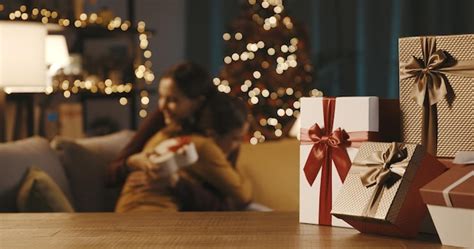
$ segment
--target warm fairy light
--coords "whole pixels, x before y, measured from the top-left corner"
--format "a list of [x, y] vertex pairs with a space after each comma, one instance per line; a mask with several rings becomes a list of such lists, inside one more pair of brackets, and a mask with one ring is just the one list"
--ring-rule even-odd
[[261, 73], [259, 71], [255, 71], [253, 72], [253, 76], [255, 79], [259, 79], [261, 77]]
[[292, 88], [287, 88], [286, 90], [286, 94], [289, 95], [293, 95], [294, 91]]
[[231, 35], [228, 33], [224, 33], [223, 35], [223, 39], [226, 41], [230, 40], [231, 39]]
[[220, 83], [221, 82], [219, 78], [215, 77], [214, 79], [213, 77], [213, 82], [215, 86], [218, 86]]
[[150, 50], [146, 50], [144, 53], [144, 57], [148, 59], [151, 58], [152, 54], [152, 53]]
[[285, 115], [285, 111], [282, 109], [278, 109], [277, 111], [277, 115], [281, 117]]
[[267, 8], [271, 5], [266, 1], [263, 1], [261, 5], [263, 8]]
[[262, 96], [266, 98], [267, 97], [268, 97], [270, 93], [269, 92], [267, 89], [264, 89], [262, 92]]
[[252, 145], [256, 145], [258, 143], [258, 139], [254, 137], [253, 136], [250, 140], [250, 142]]
[[258, 98], [254, 96], [255, 97], [252, 97], [250, 101], [251, 101], [252, 104], [256, 104], [260, 101], [259, 100]]
[[281, 13], [283, 9], [282, 8], [281, 6], [275, 6], [277, 7], [273, 7], [275, 8], [273, 9], [275, 13], [279, 14], [280, 13]]
[[293, 114], [293, 110], [291, 108], [287, 108], [285, 112], [287, 116], [292, 116]]
[[123, 97], [121, 97], [119, 101], [120, 104], [124, 106], [125, 104], [126, 106], [128, 102], [127, 98]]
[[226, 64], [230, 64], [232, 62], [232, 58], [230, 56], [226, 56], [224, 59], [224, 61]]
[[256, 4], [256, 0], [250, 0], [248, 1], [250, 5], [252, 5]]
[[244, 61], [248, 60], [249, 57], [247, 52], [243, 52], [240, 56], [240, 58], [243, 62]]
[[143, 109], [139, 111], [139, 116], [142, 118], [146, 118], [148, 114], [146, 110], [144, 109]]
[[235, 53], [232, 54], [232, 59], [235, 61], [239, 60], [239, 56], [240, 58], [239, 54]]
[[281, 129], [277, 129], [276, 131], [275, 129], [275, 136], [279, 137], [283, 136], [281, 135], [283, 134]]
[[247, 53], [248, 55], [248, 59], [252, 60], [253, 59], [255, 58], [255, 54], [253, 52], [249, 52]]
[[144, 105], [148, 105], [149, 103], [149, 98], [145, 96], [146, 97], [142, 97], [141, 99], [141, 103]]
[[267, 51], [268, 55], [274, 55], [275, 53], [275, 49], [273, 48], [269, 48]]
[[241, 40], [243, 37], [242, 33], [238, 32], [237, 32], [234, 37], [235, 37], [236, 40]]
[[69, 98], [71, 96], [71, 92], [67, 90], [63, 92], [63, 94], [65, 98]]
[[299, 109], [301, 105], [299, 101], [295, 101], [293, 104], [293, 106], [295, 109]]

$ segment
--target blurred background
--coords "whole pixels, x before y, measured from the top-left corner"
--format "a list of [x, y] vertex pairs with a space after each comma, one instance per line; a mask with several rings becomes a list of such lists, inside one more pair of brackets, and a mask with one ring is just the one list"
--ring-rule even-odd
[[[309, 96], [373, 95], [388, 98], [398, 98], [398, 37], [474, 33], [474, 0], [444, 0], [288, 0], [280, 1], [264, 0], [71, 0], [39, 1], [2, 0], [0, 4], [0, 19], [6, 21], [32, 21], [48, 24], [48, 34], [65, 36], [69, 56], [68, 64], [54, 74], [47, 97], [28, 94], [8, 94], [6, 108], [8, 141], [33, 134], [49, 137], [59, 134], [72, 137], [91, 136], [111, 133], [123, 129], [135, 129], [145, 117], [156, 108], [158, 96], [156, 90], [160, 75], [169, 67], [185, 60], [195, 61], [208, 69], [220, 91], [244, 96], [250, 106], [264, 106], [253, 113], [256, 125], [253, 133], [272, 124], [271, 138], [285, 137], [299, 112], [298, 97]], [[271, 75], [264, 72], [268, 67], [275, 69]], [[279, 53], [290, 54], [279, 61]], [[267, 56], [274, 56], [276, 62], [267, 61]], [[269, 44], [273, 44], [277, 52], [268, 49]], [[250, 78], [256, 82], [247, 82], [245, 77]], [[257, 51], [264, 51], [265, 59]], [[252, 29], [252, 23], [261, 26]], [[254, 65], [250, 60], [260, 62]]]

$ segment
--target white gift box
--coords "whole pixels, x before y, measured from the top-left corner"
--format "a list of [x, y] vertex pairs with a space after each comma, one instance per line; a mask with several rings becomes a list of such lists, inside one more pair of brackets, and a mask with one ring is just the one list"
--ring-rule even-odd
[[[376, 97], [337, 97], [335, 103], [335, 107], [333, 123], [333, 131], [339, 128], [343, 129], [350, 135], [355, 132], [379, 132], [379, 99]], [[319, 221], [320, 209], [320, 195], [325, 193], [321, 193], [321, 177], [323, 169], [320, 169], [312, 185], [308, 181], [304, 171], [305, 164], [312, 151], [313, 144], [306, 144], [301, 140], [300, 151], [300, 206], [299, 219], [301, 223], [320, 224], [344, 227], [351, 227], [347, 223], [337, 218], [330, 216], [330, 207], [326, 215], [329, 215], [330, 224], [326, 224]], [[329, 98], [317, 97], [310, 98], [301, 98], [301, 112], [300, 119], [302, 132], [306, 132], [311, 127], [317, 123], [322, 129], [324, 125], [323, 99]], [[343, 183], [340, 177], [333, 161], [331, 161], [331, 180], [332, 194], [326, 193], [334, 201]], [[358, 148], [350, 146], [346, 150], [351, 162], [354, 158], [358, 151]], [[303, 133], [300, 139], [304, 140]], [[332, 202], [328, 205], [332, 208]]]
[[459, 247], [474, 248], [474, 210], [470, 209], [446, 207], [434, 205], [427, 205], [432, 218], [441, 241], [443, 245], [457, 246]]
[[[458, 165], [453, 167], [420, 189], [420, 193], [424, 201], [427, 205], [434, 224], [443, 245], [457, 246], [460, 247], [474, 248], [474, 165], [466, 165], [462, 166]], [[474, 156], [474, 151], [470, 152], [458, 152], [453, 162], [460, 163], [472, 164]]]
[[159, 170], [164, 172], [170, 174], [179, 170], [179, 168], [188, 166], [196, 162], [199, 158], [194, 144], [186, 139], [176, 138], [172, 138], [164, 141], [155, 147], [154, 151], [155, 153], [149, 156], [150, 161], [156, 165], [159, 166]]

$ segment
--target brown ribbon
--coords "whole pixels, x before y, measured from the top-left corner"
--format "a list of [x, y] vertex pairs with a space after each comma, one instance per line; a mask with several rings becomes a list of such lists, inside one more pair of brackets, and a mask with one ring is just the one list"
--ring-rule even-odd
[[394, 142], [390, 146], [386, 151], [375, 151], [362, 161], [353, 162], [353, 167], [361, 168], [362, 173], [360, 175], [361, 183], [367, 188], [375, 187], [375, 188], [369, 202], [366, 207], [363, 213], [363, 216], [368, 217], [374, 217], [378, 208], [384, 189], [391, 187], [394, 183], [403, 177], [405, 170], [408, 165], [408, 161], [404, 159], [408, 157], [407, 149], [402, 145]]
[[437, 145], [437, 128], [438, 124], [436, 104], [447, 96], [449, 82], [445, 74], [472, 78], [474, 75], [474, 60], [458, 61], [453, 58], [445, 51], [436, 49], [436, 37], [421, 37], [421, 43], [423, 59], [412, 57], [408, 62], [400, 64], [400, 80], [415, 77], [415, 83], [412, 90], [412, 97], [418, 105], [423, 106], [422, 143], [430, 154], [436, 155]]

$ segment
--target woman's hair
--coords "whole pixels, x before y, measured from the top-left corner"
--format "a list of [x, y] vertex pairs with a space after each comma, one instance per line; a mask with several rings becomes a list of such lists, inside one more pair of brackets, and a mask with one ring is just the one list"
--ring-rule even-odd
[[168, 70], [163, 74], [162, 78], [168, 78], [172, 79], [180, 91], [187, 97], [192, 99], [197, 98], [201, 96], [206, 97], [213, 94], [217, 90], [212, 83], [209, 75], [207, 71], [202, 67], [197, 64], [190, 62], [185, 63], [179, 64], [173, 67]]
[[205, 107], [199, 124], [199, 128], [204, 131], [210, 129], [216, 133], [216, 135], [224, 135], [236, 129], [242, 128], [247, 121], [248, 113], [247, 107], [243, 101], [236, 97], [231, 96], [224, 93], [216, 93], [208, 100]]

